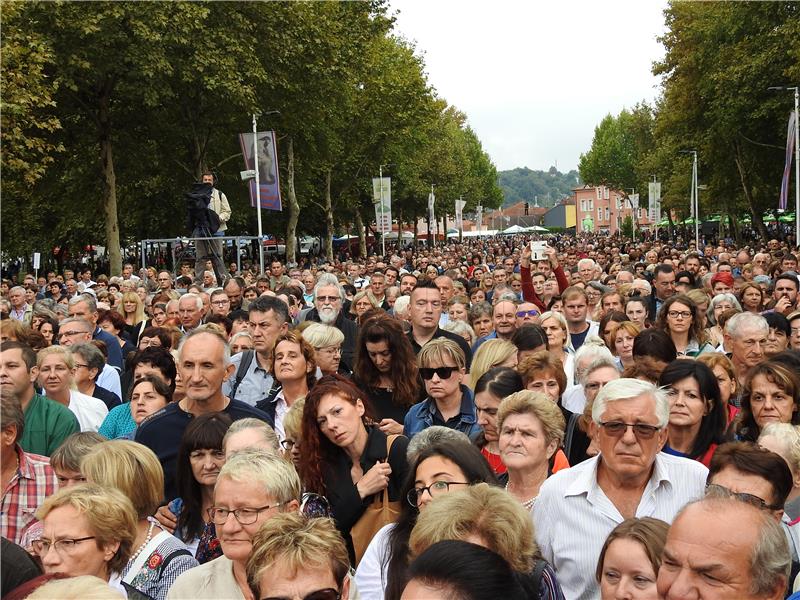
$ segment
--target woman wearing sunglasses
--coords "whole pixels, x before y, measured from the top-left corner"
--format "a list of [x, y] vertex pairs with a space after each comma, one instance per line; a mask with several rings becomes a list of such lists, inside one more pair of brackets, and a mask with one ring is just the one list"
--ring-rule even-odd
[[407, 582], [407, 572], [409, 564], [408, 547], [409, 539], [420, 512], [426, 510], [432, 499], [477, 483], [497, 484], [496, 477], [478, 449], [465, 441], [440, 441], [421, 450], [412, 464], [402, 490], [404, 501], [401, 505], [398, 521], [379, 530], [369, 545], [356, 571], [356, 583], [362, 600], [398, 600]]
[[410, 408], [404, 420], [404, 433], [410, 438], [431, 425], [441, 425], [461, 431], [469, 436], [476, 435], [480, 432], [472, 392], [464, 383], [466, 361], [464, 353], [456, 343], [446, 338], [436, 338], [425, 344], [418, 356], [419, 372], [423, 380], [427, 395], [426, 399]]

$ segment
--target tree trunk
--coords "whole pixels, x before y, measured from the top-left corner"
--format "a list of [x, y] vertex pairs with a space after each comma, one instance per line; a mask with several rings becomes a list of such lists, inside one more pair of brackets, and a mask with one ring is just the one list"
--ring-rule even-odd
[[332, 207], [331, 187], [332, 169], [328, 168], [325, 175], [325, 206], [326, 234], [325, 247], [328, 261], [333, 261], [333, 244], [334, 222], [334, 217]]
[[361, 257], [366, 257], [367, 253], [365, 227], [361, 213], [359, 208], [357, 207], [355, 211], [355, 226], [359, 240], [359, 252]]
[[110, 275], [117, 275], [122, 273], [122, 262], [118, 219], [117, 210], [116, 183], [111, 136], [110, 90], [100, 96], [98, 111], [98, 128], [103, 180], [103, 203], [105, 215], [106, 249], [109, 261]]
[[289, 205], [289, 216], [287, 224], [286, 239], [286, 255], [287, 265], [295, 265], [297, 240], [296, 233], [299, 216], [299, 205], [296, 194], [294, 179], [294, 169], [293, 138], [289, 135], [287, 146], [287, 194]]
[[752, 193], [752, 187], [749, 180], [749, 175], [745, 166], [740, 144], [737, 140], [735, 144], [735, 162], [739, 173], [743, 191], [752, 215], [752, 222], [758, 233], [761, 239], [765, 241], [769, 240], [767, 229], [763, 221], [763, 216], [757, 208]]

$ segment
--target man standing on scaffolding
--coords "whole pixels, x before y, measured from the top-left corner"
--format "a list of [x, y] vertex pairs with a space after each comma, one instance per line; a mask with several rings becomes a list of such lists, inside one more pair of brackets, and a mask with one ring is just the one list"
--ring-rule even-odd
[[[193, 238], [216, 237], [223, 236], [226, 229], [226, 222], [230, 218], [231, 212], [227, 199], [223, 193], [213, 187], [215, 183], [213, 173], [204, 173], [202, 177], [202, 183], [194, 184], [191, 192], [186, 194], [189, 211], [189, 226]], [[199, 274], [206, 270], [205, 264], [206, 260], [211, 260], [218, 282], [222, 282], [225, 271], [223, 259], [223, 251], [222, 240], [205, 240], [199, 239], [195, 242], [196, 252], [195, 273]]]
[[[197, 253], [195, 267], [195, 273], [197, 277], [206, 270], [205, 265], [205, 260], [211, 260], [218, 282], [222, 284], [225, 272], [222, 240], [202, 240], [197, 242]], [[218, 216], [219, 226], [215, 231], [210, 231], [208, 236], [221, 237], [225, 235], [227, 224], [231, 215], [231, 209], [228, 201], [224, 193], [214, 187], [216, 179], [212, 172], [205, 172], [202, 176], [202, 183], [212, 186], [208, 208]]]

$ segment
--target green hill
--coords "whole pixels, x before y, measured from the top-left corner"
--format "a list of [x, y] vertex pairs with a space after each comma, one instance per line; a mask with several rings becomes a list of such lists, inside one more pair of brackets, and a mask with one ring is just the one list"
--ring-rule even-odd
[[552, 166], [548, 171], [534, 170], [524, 167], [511, 170], [498, 172], [498, 183], [504, 193], [504, 207], [524, 200], [533, 203], [537, 197], [539, 206], [548, 207], [554, 205], [556, 201], [570, 194], [572, 189], [579, 185], [579, 177], [577, 169], [566, 173], [562, 173]]

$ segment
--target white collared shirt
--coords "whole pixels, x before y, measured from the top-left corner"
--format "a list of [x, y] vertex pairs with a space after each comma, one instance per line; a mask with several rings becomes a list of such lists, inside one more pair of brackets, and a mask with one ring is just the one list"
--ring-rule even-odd
[[[597, 456], [568, 469], [557, 472], [543, 483], [533, 511], [536, 540], [544, 557], [554, 568], [565, 597], [574, 600], [600, 599], [600, 595], [595, 576], [598, 557], [607, 536], [624, 518], [597, 483], [597, 468], [602, 456]], [[690, 501], [703, 496], [708, 470], [700, 462], [659, 453], [656, 457], [652, 475], [646, 486], [636, 511], [636, 517], [652, 517], [671, 523], [681, 508]]]

